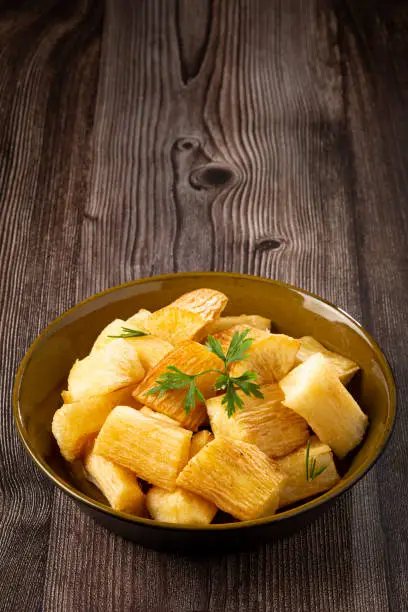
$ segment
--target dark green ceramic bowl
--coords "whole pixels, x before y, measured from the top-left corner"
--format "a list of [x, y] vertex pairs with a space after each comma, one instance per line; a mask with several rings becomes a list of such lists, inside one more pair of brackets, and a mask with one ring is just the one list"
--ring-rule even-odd
[[[110, 529], [148, 547], [164, 550], [200, 552], [206, 550], [228, 550], [247, 547], [295, 531], [315, 517], [341, 494], [355, 484], [373, 465], [384, 449], [392, 430], [396, 407], [395, 386], [390, 368], [381, 350], [368, 333], [346, 313], [314, 295], [283, 283], [250, 276], [225, 273], [185, 273], [142, 279], [113, 288], [87, 299], [58, 318], [35, 340], [23, 360], [17, 373], [13, 395], [14, 416], [19, 433], [30, 456], [52, 481], [75, 500], [83, 510]], [[362, 370], [353, 381], [351, 390], [369, 417], [370, 424], [365, 439], [350, 459], [342, 467], [342, 480], [330, 491], [269, 518], [201, 527], [183, 527], [135, 517], [112, 510], [93, 486], [86, 483], [65, 466], [51, 432], [51, 420], [60, 403], [60, 392], [65, 386], [67, 375], [74, 360], [86, 355], [100, 330], [114, 318], [127, 318], [140, 308], [154, 310], [165, 305], [183, 293], [201, 287], [209, 287], [223, 291], [230, 299], [226, 314], [256, 313], [271, 318], [277, 330], [293, 336], [312, 335], [330, 348], [358, 362]]]

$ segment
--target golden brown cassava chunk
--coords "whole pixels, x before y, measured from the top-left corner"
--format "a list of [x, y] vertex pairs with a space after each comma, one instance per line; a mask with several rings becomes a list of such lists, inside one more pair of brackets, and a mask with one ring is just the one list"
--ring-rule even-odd
[[305, 336], [300, 339], [301, 345], [296, 358], [297, 364], [302, 363], [309, 357], [314, 354], [319, 353], [323, 354], [330, 362], [335, 367], [337, 374], [344, 385], [347, 385], [350, 380], [359, 369], [359, 366], [353, 361], [337, 353], [328, 350], [319, 342], [311, 336]]
[[190, 459], [196, 454], [207, 444], [214, 439], [214, 434], [207, 430], [203, 430], [196, 433], [192, 436], [190, 451]]
[[112, 508], [116, 510], [133, 514], [140, 516], [144, 514], [144, 495], [141, 489], [136, 476], [133, 472], [96, 454], [92, 450], [85, 455], [84, 464], [88, 479], [96, 485], [106, 497]]
[[220, 332], [237, 325], [244, 325], [248, 327], [256, 328], [263, 331], [270, 331], [271, 323], [270, 319], [257, 315], [241, 315], [237, 316], [231, 316], [221, 317], [213, 322], [208, 329], [208, 333], [213, 335], [216, 333]]
[[331, 450], [327, 445], [321, 442], [314, 436], [310, 439], [309, 462], [309, 466], [311, 460], [315, 459], [317, 464], [316, 471], [321, 467], [326, 466], [325, 470], [313, 480], [309, 481], [306, 478], [306, 445], [278, 460], [278, 462], [283, 472], [287, 475], [287, 479], [281, 484], [279, 506], [283, 507], [318, 494], [332, 487], [340, 479], [335, 466]]
[[267, 337], [271, 335], [269, 331], [262, 330], [243, 324], [239, 324], [230, 327], [213, 335], [220, 343], [224, 353], [226, 353], [230, 345], [233, 336], [235, 332], [241, 333], [244, 331], [249, 330], [246, 337], [252, 339], [253, 341], [260, 340]]
[[69, 374], [68, 381], [68, 390], [74, 402], [82, 400], [88, 397], [109, 393], [132, 384], [136, 385], [144, 376], [144, 371], [135, 348], [123, 339], [114, 339], [110, 343], [84, 358], [75, 362]]
[[118, 390], [111, 393], [99, 396], [90, 397], [76, 403], [65, 404], [55, 412], [52, 424], [52, 432], [58, 443], [62, 456], [68, 461], [73, 461], [82, 455], [88, 441], [98, 433], [109, 414], [116, 405], [123, 404], [136, 407], [141, 405], [133, 399], [132, 394], [133, 387]]
[[198, 315], [208, 323], [209, 323], [217, 319], [228, 303], [228, 299], [226, 295], [219, 291], [207, 288], [202, 288], [184, 294], [170, 304], [170, 307], [175, 307], [192, 312]]
[[[205, 370], [220, 369], [223, 365], [220, 359], [204, 346], [193, 341], [184, 343], [165, 356], [147, 375], [134, 392], [134, 397], [153, 409], [179, 421], [185, 427], [195, 430], [205, 421], [207, 415], [205, 405], [196, 401], [196, 407], [186, 415], [184, 407], [184, 401], [188, 388], [177, 389], [166, 391], [162, 396], [158, 393], [152, 394], [146, 394], [157, 385], [157, 378], [166, 371], [167, 366], [176, 366], [186, 374], [196, 374]], [[213, 387], [218, 374], [211, 372], [196, 379], [196, 385], [206, 399], [215, 393]]]
[[180, 488], [176, 488], [173, 492], [154, 486], [148, 492], [146, 498], [147, 508], [152, 518], [161, 521], [182, 524], [194, 524], [203, 525], [211, 523], [218, 509], [214, 504], [190, 492]]
[[118, 406], [110, 413], [96, 439], [94, 452], [132, 471], [144, 480], [168, 490], [175, 490], [177, 476], [189, 460], [190, 445], [192, 433], [185, 429], [164, 424], [157, 419], [145, 416], [138, 411], [124, 406]]
[[364, 435], [368, 421], [367, 417], [362, 411], [357, 403], [340, 381], [334, 368], [321, 353], [317, 353], [298, 366], [284, 378], [280, 382], [280, 386], [285, 395], [284, 403], [305, 419], [321, 441], [330, 446], [339, 458], [343, 458], [356, 446], [360, 443]]
[[204, 336], [206, 332], [206, 321], [198, 314], [179, 308], [170, 306], [161, 309], [151, 314], [143, 323], [143, 329], [175, 346], [188, 340], [201, 340]]
[[238, 362], [232, 364], [230, 371], [233, 376], [240, 376], [247, 370], [253, 371], [258, 374], [258, 378], [257, 382], [265, 384], [278, 381], [290, 371], [294, 365], [300, 345], [300, 341], [283, 334], [270, 334], [266, 338], [254, 341], [248, 352], [249, 356], [245, 360]]
[[213, 441], [206, 445], [190, 460], [177, 479], [177, 485], [191, 491], [213, 503], [222, 510], [241, 520], [249, 520], [274, 514], [279, 504], [279, 489], [284, 476], [277, 463], [267, 457], [260, 449], [253, 445], [223, 437], [216, 437]]
[[229, 417], [222, 402], [222, 395], [207, 400], [207, 409], [210, 419], [211, 427], [216, 437], [220, 435], [257, 445], [269, 457], [281, 457], [291, 452], [306, 442], [309, 436], [309, 431], [306, 421], [292, 410], [283, 405], [284, 394], [277, 384], [261, 386], [260, 391], [264, 394], [264, 399], [250, 397], [238, 390], [238, 394], [243, 402], [243, 407]]

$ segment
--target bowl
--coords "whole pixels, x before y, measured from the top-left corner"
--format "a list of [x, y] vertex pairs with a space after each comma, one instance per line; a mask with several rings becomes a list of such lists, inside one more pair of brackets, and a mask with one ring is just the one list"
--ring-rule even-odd
[[[368, 472], [382, 453], [389, 439], [395, 418], [396, 394], [392, 373], [385, 357], [369, 333], [347, 313], [313, 294], [281, 282], [240, 274], [203, 272], [165, 275], [133, 281], [110, 289], [89, 298], [69, 310], [49, 325], [30, 347], [17, 372], [13, 393], [13, 406], [16, 425], [27, 452], [48, 478], [74, 500], [82, 510], [114, 532], [148, 547], [160, 550], [189, 552], [222, 551], [246, 548], [295, 531], [316, 517]], [[106, 503], [95, 487], [83, 479], [78, 471], [68, 467], [61, 457], [51, 431], [52, 415], [61, 404], [60, 393], [65, 386], [68, 373], [75, 359], [86, 356], [100, 330], [115, 318], [127, 318], [141, 308], [155, 310], [167, 304], [183, 293], [201, 287], [209, 287], [223, 291], [231, 299], [224, 314], [256, 313], [271, 318], [276, 330], [293, 336], [312, 335], [331, 349], [355, 360], [362, 369], [352, 382], [351, 391], [369, 417], [369, 426], [363, 442], [341, 467], [342, 478], [333, 488], [321, 495], [270, 517], [255, 520], [205, 526], [183, 526], [140, 518], [113, 510]]]

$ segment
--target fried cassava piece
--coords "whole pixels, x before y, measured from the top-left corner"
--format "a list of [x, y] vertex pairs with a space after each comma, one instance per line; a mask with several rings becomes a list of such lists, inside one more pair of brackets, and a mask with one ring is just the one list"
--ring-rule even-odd
[[313, 496], [330, 488], [336, 484], [340, 479], [335, 466], [331, 449], [314, 436], [310, 439], [309, 460], [315, 459], [317, 464], [317, 469], [325, 468], [314, 480], [306, 478], [306, 463], [307, 449], [305, 445], [277, 461], [287, 478], [282, 484], [280, 490], [280, 494], [279, 507], [283, 507]]
[[143, 323], [143, 329], [152, 334], [176, 346], [188, 340], [200, 340], [206, 335], [206, 321], [196, 313], [187, 311], [176, 307], [166, 307], [151, 314], [149, 318]]
[[[222, 365], [221, 360], [204, 346], [193, 341], [187, 341], [166, 355], [148, 374], [136, 389], [134, 393], [135, 398], [153, 409], [179, 421], [185, 427], [195, 430], [204, 423], [207, 416], [205, 405], [201, 402], [196, 402], [196, 407], [187, 414], [184, 407], [184, 401], [186, 394], [186, 389], [171, 389], [162, 393], [149, 394], [156, 387], [158, 377], [164, 374], [168, 366], [175, 366], [190, 374], [197, 374], [206, 370], [220, 369]], [[196, 379], [196, 385], [205, 398], [215, 394], [214, 385], [218, 375], [212, 371]]]
[[156, 412], [146, 406], [142, 406], [140, 409], [140, 413], [150, 418], [157, 419], [163, 423], [172, 426], [180, 427], [181, 425], [179, 422], [161, 413]]
[[216, 437], [220, 435], [254, 444], [270, 457], [281, 457], [291, 452], [306, 442], [309, 436], [307, 422], [295, 412], [281, 403], [285, 396], [277, 384], [260, 386], [260, 390], [264, 397], [260, 398], [250, 397], [238, 391], [244, 406], [229, 418], [222, 402], [223, 396], [218, 396], [207, 400], [207, 409], [212, 430]]
[[321, 441], [327, 444], [339, 458], [343, 458], [360, 443], [363, 437], [368, 423], [368, 419], [352, 396], [340, 381], [335, 369], [322, 354], [317, 353], [298, 366], [282, 379], [279, 384], [285, 395], [284, 404], [296, 412], [305, 419]]
[[161, 488], [154, 486], [147, 493], [146, 498], [147, 508], [152, 518], [161, 521], [182, 524], [194, 524], [203, 525], [211, 523], [218, 509], [216, 505], [189, 491], [179, 488], [171, 492]]
[[[153, 367], [169, 352], [173, 349], [173, 345], [169, 342], [156, 336], [150, 334], [139, 337], [130, 337], [122, 338], [125, 342], [133, 347], [136, 351], [139, 359], [146, 372]], [[116, 319], [102, 330], [94, 344], [91, 351], [91, 355], [95, 355], [97, 351], [107, 346], [123, 333], [126, 329], [130, 330], [128, 323], [121, 319]], [[139, 325], [137, 331], [144, 331], [139, 329], [142, 325]]]
[[84, 465], [88, 479], [98, 487], [108, 500], [112, 508], [116, 510], [138, 515], [143, 517], [145, 505], [144, 495], [141, 489], [136, 476], [132, 471], [104, 458], [96, 454], [92, 447], [86, 454], [84, 460]]
[[219, 508], [240, 520], [249, 520], [274, 514], [279, 506], [279, 488], [285, 476], [276, 462], [270, 459], [258, 448], [254, 445], [224, 437], [216, 437], [213, 441], [207, 444], [190, 460], [177, 479], [177, 485], [190, 491], [212, 502]]
[[232, 376], [237, 376], [241, 375], [248, 370], [255, 372], [258, 376], [257, 382], [265, 384], [279, 381], [282, 378], [291, 370], [295, 363], [296, 358], [300, 345], [300, 341], [283, 334], [269, 334], [264, 338], [254, 341], [249, 350], [247, 358], [232, 365], [230, 371]]
[[123, 339], [117, 338], [108, 343], [81, 360], [75, 362], [68, 376], [68, 391], [73, 402], [83, 400], [89, 397], [109, 393], [132, 384], [136, 385], [144, 377], [145, 371], [140, 361], [136, 348]]
[[137, 410], [124, 406], [118, 406], [110, 413], [96, 439], [94, 449], [95, 453], [132, 471], [143, 480], [171, 491], [175, 489], [177, 476], [187, 463], [189, 457], [192, 432], [183, 428], [165, 424], [161, 421], [144, 415]]
[[244, 325], [248, 327], [256, 328], [263, 331], [270, 331], [271, 323], [270, 319], [257, 315], [247, 315], [243, 314], [238, 316], [229, 316], [221, 317], [213, 322], [208, 329], [208, 333], [213, 335], [217, 333], [237, 325]]
[[267, 337], [271, 335], [269, 331], [263, 330], [243, 324], [238, 324], [227, 328], [213, 335], [215, 339], [219, 341], [224, 352], [227, 351], [233, 337], [234, 333], [238, 332], [242, 332], [247, 330], [247, 337], [252, 339], [253, 341], [262, 339]]
[[65, 404], [55, 412], [52, 423], [52, 432], [57, 441], [62, 455], [68, 461], [73, 461], [79, 458], [83, 453], [87, 442], [99, 432], [106, 419], [114, 407], [121, 404], [129, 405], [135, 407], [141, 406], [132, 396], [133, 387], [128, 387], [103, 395], [90, 397], [77, 402]]
[[206, 288], [202, 288], [184, 294], [170, 304], [169, 307], [176, 307], [197, 314], [209, 324], [219, 317], [221, 313], [225, 308], [228, 302], [228, 297], [220, 291]]
[[187, 340], [201, 341], [206, 334], [208, 326], [215, 320], [226, 306], [228, 299], [223, 293], [215, 290], [203, 288], [185, 294], [167, 306], [151, 314], [140, 322], [140, 328], [171, 343], [174, 347]]
[[301, 345], [296, 358], [297, 364], [302, 363], [307, 359], [314, 354], [319, 353], [323, 354], [330, 362], [335, 369], [341, 381], [345, 386], [359, 369], [359, 366], [353, 361], [337, 353], [328, 350], [319, 342], [311, 336], [305, 336], [300, 339]]

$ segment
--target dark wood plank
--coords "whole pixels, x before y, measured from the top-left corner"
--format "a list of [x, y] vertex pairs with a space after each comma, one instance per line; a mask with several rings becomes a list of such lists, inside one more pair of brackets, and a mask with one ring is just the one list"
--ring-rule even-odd
[[376, 471], [380, 505], [379, 509], [384, 538], [388, 596], [391, 610], [404, 610], [408, 601], [407, 567], [408, 541], [408, 499], [405, 491], [408, 468], [408, 416], [406, 412], [408, 369], [405, 353], [406, 323], [408, 316], [406, 289], [408, 282], [408, 258], [406, 246], [408, 231], [408, 125], [406, 115], [408, 100], [407, 66], [408, 48], [407, 30], [408, 22], [408, 7], [402, 2], [387, 4], [378, 1], [374, 3], [364, 2], [345, 6], [339, 16], [347, 26], [342, 33], [343, 48], [347, 56], [347, 77], [345, 81], [345, 99], [353, 168], [352, 186], [355, 209], [356, 240], [363, 298], [362, 307], [364, 322], [372, 331], [389, 358], [397, 383], [399, 407], [399, 414], [391, 444]]
[[106, 287], [135, 277], [176, 270], [223, 269], [260, 274], [296, 283], [336, 302], [369, 325], [389, 352], [403, 393], [406, 388], [403, 318], [407, 311], [402, 288], [392, 278], [406, 279], [408, 268], [404, 248], [407, 220], [406, 198], [407, 130], [403, 107], [407, 95], [406, 36], [408, 16], [402, 2], [368, 3], [241, 0], [236, 2], [107, 0], [103, 17], [101, 3], [55, 1], [0, 5], [0, 80], [0, 236], [0, 275], [2, 290], [1, 329], [11, 330], [0, 338], [2, 368], [0, 438], [0, 610], [89, 610], [322, 610], [403, 610], [407, 599], [407, 503], [401, 493], [407, 468], [407, 419], [401, 419], [385, 461], [328, 512], [302, 532], [249, 553], [199, 559], [154, 553], [115, 536], [81, 514], [75, 505], [50, 487], [27, 460], [14, 435], [7, 405], [13, 373], [26, 347], [47, 321], [77, 300]]
[[52, 487], [33, 465], [19, 442], [12, 422], [10, 399], [13, 378], [19, 361], [35, 336], [58, 314], [75, 303], [81, 203], [86, 185], [90, 130], [92, 123], [99, 49], [98, 28], [101, 15], [98, 8], [79, 3], [69, 5], [37, 2], [14, 7], [0, 14], [0, 281], [1, 291], [0, 325], [1, 401], [0, 426], [0, 610], [40, 610], [42, 605], [53, 491]]

